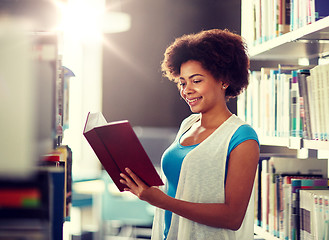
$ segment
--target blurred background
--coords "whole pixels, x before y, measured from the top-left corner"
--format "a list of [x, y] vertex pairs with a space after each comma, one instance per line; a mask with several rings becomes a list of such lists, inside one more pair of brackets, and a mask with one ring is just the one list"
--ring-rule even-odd
[[[177, 127], [181, 120], [190, 114], [188, 107], [184, 102], [180, 100], [176, 86], [165, 79], [161, 78], [160, 65], [165, 49], [175, 38], [184, 34], [195, 33], [205, 29], [220, 28], [226, 28], [240, 34], [240, 1], [192, 0], [159, 0], [155, 1], [147, 0], [131, 1], [122, 1], [122, 11], [128, 13], [131, 17], [131, 28], [126, 32], [107, 34], [103, 35], [109, 46], [105, 45], [103, 49], [103, 112], [106, 117], [116, 119], [127, 118], [137, 125], [150, 126]], [[232, 110], [235, 111], [234, 104], [231, 104]]]
[[[84, 126], [88, 112], [102, 112], [108, 122], [118, 120], [129, 120], [155, 167], [159, 169], [162, 152], [169, 146], [182, 120], [190, 114], [189, 108], [180, 98], [176, 85], [162, 77], [160, 67], [164, 51], [176, 37], [213, 28], [226, 28], [240, 35], [241, 1], [198, 0], [0, 0], [0, 131], [2, 135], [0, 147], [0, 194], [5, 200], [23, 194], [22, 188], [39, 192], [32, 200], [37, 203], [34, 208], [8, 205], [10, 201], [0, 203], [0, 239], [142, 239], [137, 232], [146, 231], [143, 239], [149, 239], [153, 210], [150, 206], [132, 197], [118, 192], [83, 135]], [[57, 170], [44, 170], [45, 162], [56, 167], [62, 166], [64, 179], [59, 191], [65, 187], [65, 196], [55, 194]], [[58, 204], [64, 196], [65, 200], [61, 206], [68, 211], [62, 216], [54, 216], [54, 202]], [[229, 101], [229, 108], [236, 114], [236, 100]]]

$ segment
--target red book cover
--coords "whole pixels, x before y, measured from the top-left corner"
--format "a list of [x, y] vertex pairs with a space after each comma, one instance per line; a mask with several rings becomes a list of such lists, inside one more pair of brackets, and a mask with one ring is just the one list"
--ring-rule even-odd
[[137, 175], [149, 186], [159, 186], [164, 184], [161, 179], [148, 156], [135, 133], [128, 120], [119, 121], [107, 123], [102, 113], [88, 113], [86, 122], [83, 134], [94, 151], [100, 162], [120, 191], [123, 191], [125, 185], [120, 183], [120, 173], [125, 173], [125, 168], [128, 167]]

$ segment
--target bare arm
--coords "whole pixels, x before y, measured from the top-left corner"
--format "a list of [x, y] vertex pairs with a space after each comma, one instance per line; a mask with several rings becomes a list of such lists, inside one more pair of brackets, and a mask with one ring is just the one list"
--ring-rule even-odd
[[214, 227], [226, 228], [236, 230], [241, 226], [248, 204], [252, 189], [259, 156], [259, 148], [257, 142], [253, 140], [247, 140], [236, 147], [231, 153], [229, 163], [225, 191], [225, 203], [194, 203], [180, 200], [170, 197], [157, 188], [155, 187], [148, 187], [133, 173], [129, 170], [126, 171], [134, 181], [131, 181], [126, 175], [122, 174], [123, 179], [121, 181], [128, 186], [126, 190], [138, 196], [142, 200], [146, 201], [155, 206], [164, 209], [191, 220], [199, 223]]

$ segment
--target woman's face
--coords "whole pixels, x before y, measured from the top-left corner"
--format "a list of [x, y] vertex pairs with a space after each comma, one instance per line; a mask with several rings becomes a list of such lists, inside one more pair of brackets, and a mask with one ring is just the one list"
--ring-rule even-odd
[[223, 83], [215, 79], [210, 72], [203, 68], [201, 63], [195, 60], [191, 60], [186, 62], [181, 65], [179, 80], [180, 90], [180, 94], [182, 98], [186, 101], [190, 108], [193, 113], [204, 113], [215, 109], [225, 102], [225, 89], [223, 89]]

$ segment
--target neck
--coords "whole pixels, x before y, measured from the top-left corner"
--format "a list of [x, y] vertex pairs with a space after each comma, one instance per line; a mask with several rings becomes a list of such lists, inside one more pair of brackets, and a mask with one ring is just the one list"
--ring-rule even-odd
[[217, 128], [231, 116], [232, 114], [227, 107], [226, 108], [219, 112], [209, 113], [211, 112], [205, 113], [201, 113], [201, 119], [200, 126], [207, 129], [213, 128]]

